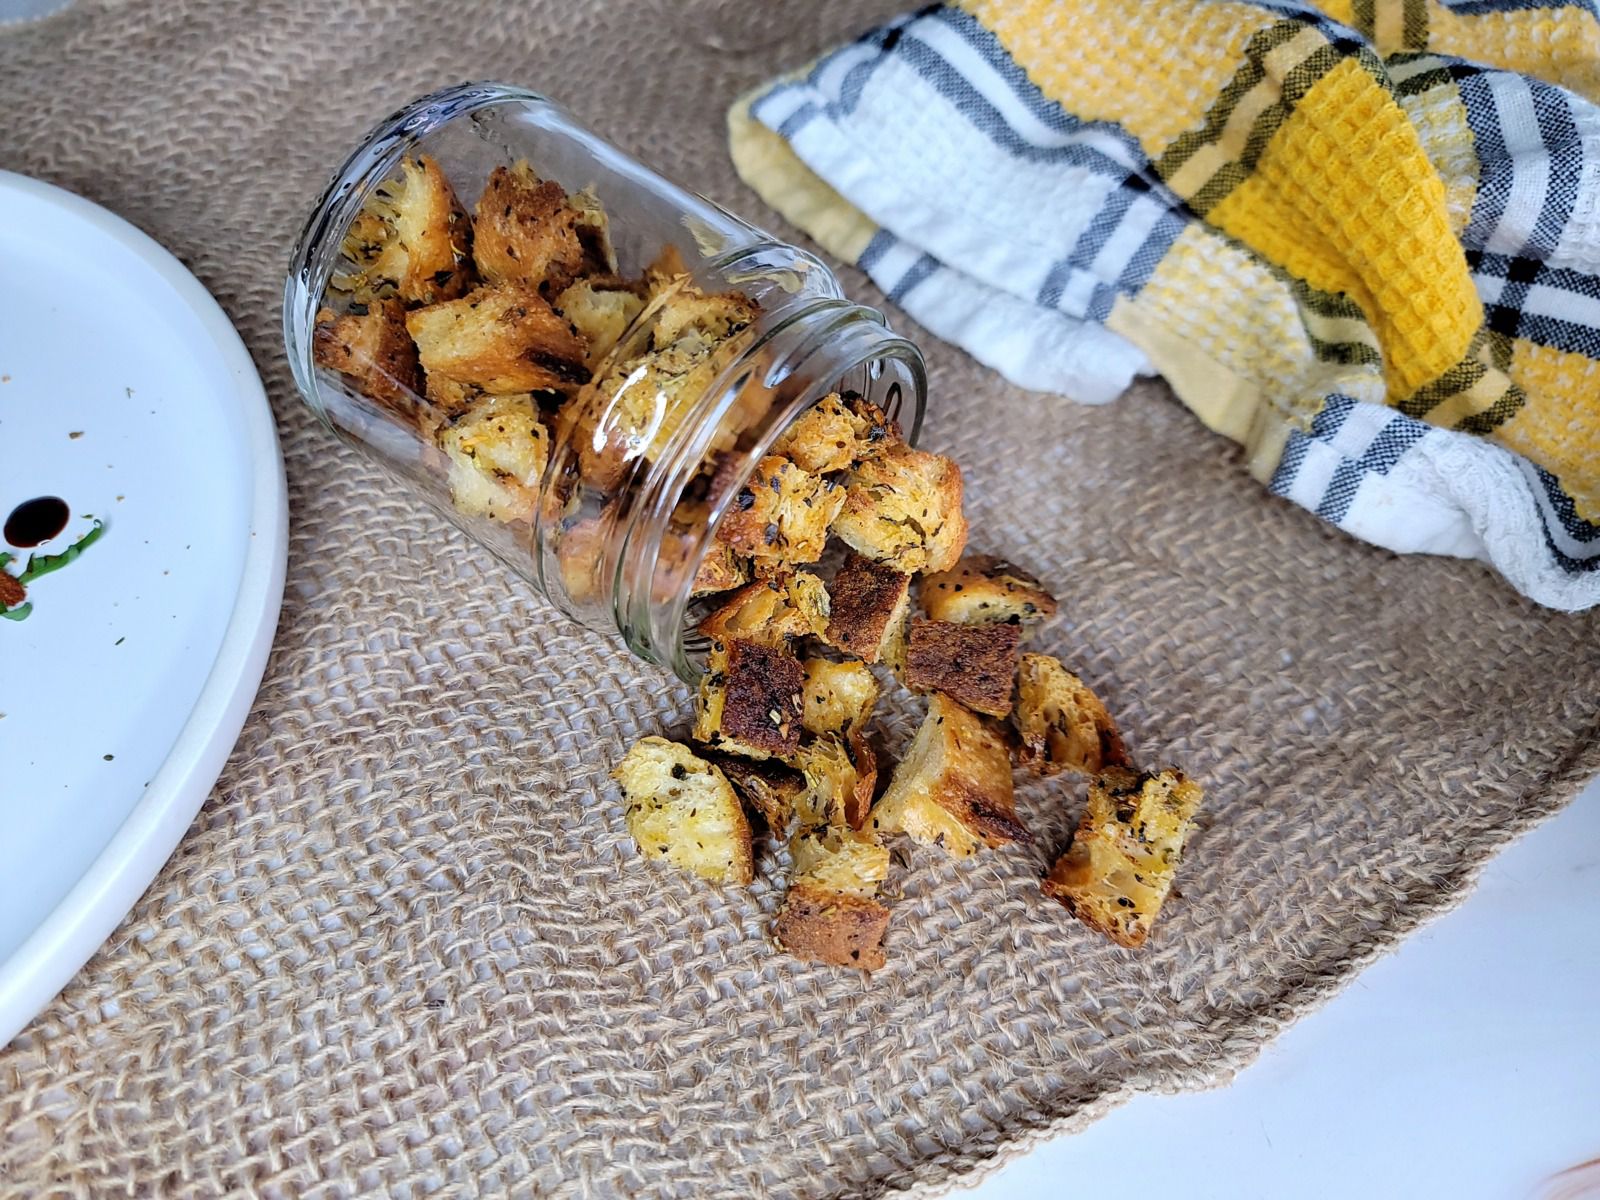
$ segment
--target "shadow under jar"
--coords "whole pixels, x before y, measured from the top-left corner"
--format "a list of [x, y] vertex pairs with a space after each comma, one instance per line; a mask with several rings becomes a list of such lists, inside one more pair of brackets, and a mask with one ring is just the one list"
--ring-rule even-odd
[[[531, 91], [492, 83], [449, 88], [416, 101], [375, 128], [337, 173], [304, 227], [285, 286], [284, 335], [298, 387], [325, 424], [401, 477], [455, 524], [522, 574], [562, 611], [592, 629], [618, 632], [632, 652], [694, 684], [704, 669], [704, 645], [693, 629], [711, 597], [747, 579], [752, 566], [725, 541], [724, 518], [750, 509], [760, 464], [794, 421], [830, 396], [860, 415], [879, 409], [915, 441], [926, 401], [922, 355], [873, 309], [850, 303], [827, 266], [669, 181], [578, 125], [563, 110]], [[820, 474], [820, 503], [842, 482]]]

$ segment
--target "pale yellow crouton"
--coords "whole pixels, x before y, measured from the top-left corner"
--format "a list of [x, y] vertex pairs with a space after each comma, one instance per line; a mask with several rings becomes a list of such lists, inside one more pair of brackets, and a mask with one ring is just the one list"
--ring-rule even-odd
[[967, 555], [950, 571], [928, 575], [922, 580], [920, 591], [922, 604], [929, 617], [938, 621], [968, 624], [1010, 623], [1025, 626], [1045, 620], [1057, 612], [1057, 602], [1035, 577], [1003, 559], [988, 555]]
[[793, 862], [788, 893], [774, 925], [774, 936], [780, 947], [799, 958], [830, 965], [859, 967], [869, 971], [885, 965], [882, 941], [889, 919], [889, 910], [873, 898], [889, 870], [890, 854], [873, 833], [826, 828], [799, 831], [790, 844]]
[[808, 789], [797, 802], [797, 813], [804, 824], [826, 824], [859, 829], [866, 823], [876, 786], [876, 758], [864, 737], [859, 735], [844, 736], [829, 732], [801, 746], [789, 759], [804, 775]]
[[967, 525], [962, 510], [963, 489], [961, 471], [951, 459], [894, 444], [880, 456], [859, 465], [849, 474], [846, 501], [833, 526], [833, 532], [858, 552], [906, 573], [949, 570], [959, 559], [967, 540]]
[[837, 393], [831, 393], [797, 417], [774, 446], [772, 452], [786, 457], [805, 470], [814, 473], [827, 473], [845, 470], [856, 463], [882, 454], [892, 442], [900, 439], [900, 430], [878, 408], [857, 397], [848, 402]]
[[556, 296], [553, 307], [568, 320], [588, 344], [587, 364], [592, 370], [612, 351], [643, 307], [643, 301], [635, 292], [613, 281], [593, 279], [579, 279]]
[[864, 728], [880, 693], [880, 686], [875, 675], [864, 663], [855, 661], [835, 662], [819, 658], [808, 658], [803, 664], [805, 675], [805, 708], [802, 720], [806, 731], [820, 735], [830, 733], [846, 734]]
[[880, 802], [872, 810], [869, 824], [881, 833], [904, 832], [920, 843], [940, 846], [953, 857], [967, 857], [984, 845], [997, 846], [1012, 840], [1027, 840], [1028, 833], [1015, 814], [1010, 757], [1004, 739], [996, 730], [947, 696], [935, 693], [927, 715]]
[[828, 594], [820, 579], [811, 573], [782, 571], [769, 577], [758, 579], [741, 588], [698, 624], [699, 631], [714, 639], [744, 639], [770, 645], [783, 645], [788, 638], [816, 633], [826, 626], [828, 615]]
[[1112, 766], [1131, 766], [1123, 740], [1109, 711], [1091, 689], [1053, 657], [1037, 654], [1022, 655], [1017, 675], [1018, 697], [1015, 721], [1019, 737], [1018, 762], [1049, 776], [1069, 767], [1092, 775]]
[[733, 789], [719, 769], [684, 746], [659, 737], [645, 737], [635, 744], [611, 774], [623, 787], [627, 826], [644, 857], [661, 859], [717, 882], [748, 884], [754, 875], [750, 827]]
[[1124, 946], [1134, 948], [1144, 944], [1173, 883], [1191, 823], [1204, 797], [1202, 788], [1171, 767], [1153, 775], [1113, 767], [1091, 781], [1087, 806], [1070, 847], [1055, 863], [1043, 884], [1044, 893], [1058, 900], [1081, 921]]
[[449, 461], [448, 481], [454, 506], [467, 516], [485, 516], [502, 522], [529, 521], [533, 516], [541, 480], [549, 455], [549, 436], [539, 419], [538, 407], [530, 395], [487, 396], [440, 433], [440, 445]]

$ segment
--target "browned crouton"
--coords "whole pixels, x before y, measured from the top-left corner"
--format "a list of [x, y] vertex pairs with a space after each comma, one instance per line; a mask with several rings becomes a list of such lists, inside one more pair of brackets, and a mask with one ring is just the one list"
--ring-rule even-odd
[[830, 644], [869, 663], [883, 661], [901, 638], [909, 610], [909, 576], [856, 553], [849, 553], [828, 588], [831, 608], [824, 638]]
[[421, 363], [431, 382], [436, 377], [492, 394], [569, 390], [586, 379], [584, 343], [538, 293], [522, 285], [507, 285], [481, 288], [462, 298], [416, 310], [407, 315], [406, 324], [418, 348]]
[[726, 642], [713, 642], [706, 675], [702, 680], [696, 702], [697, 717], [693, 737], [710, 747], [760, 759], [772, 756], [792, 757], [800, 743], [804, 674], [798, 659], [780, 649], [734, 638]]
[[844, 470], [856, 463], [880, 455], [892, 441], [900, 439], [899, 428], [878, 409], [858, 396], [847, 403], [838, 393], [830, 393], [797, 418], [773, 447], [773, 453], [783, 455], [805, 470], [814, 473], [826, 473]]
[[684, 746], [659, 737], [645, 737], [634, 745], [612, 773], [624, 790], [627, 825], [643, 856], [665, 860], [716, 882], [749, 883], [754, 875], [750, 827], [731, 786], [718, 768]]
[[805, 672], [805, 706], [803, 725], [807, 731], [818, 735], [830, 733], [846, 734], [863, 728], [880, 694], [878, 679], [865, 664], [856, 661], [836, 662], [819, 658], [808, 658], [803, 664]]
[[1057, 611], [1057, 602], [1032, 575], [1002, 559], [989, 555], [967, 555], [950, 571], [929, 575], [921, 583], [921, 601], [928, 615], [934, 620], [971, 624], [1008, 623], [1026, 626], [1053, 616]]
[[798, 883], [791, 887], [774, 925], [774, 936], [780, 947], [798, 958], [827, 965], [860, 967], [868, 972], [882, 967], [887, 960], [881, 945], [890, 919], [890, 910], [876, 900], [855, 896], [811, 884]]
[[1113, 767], [1091, 781], [1087, 806], [1070, 847], [1055, 863], [1043, 884], [1044, 893], [1058, 900], [1080, 920], [1124, 946], [1134, 948], [1143, 945], [1175, 878], [1189, 826], [1204, 797], [1201, 787], [1171, 767], [1153, 775]]
[[0, 568], [0, 607], [7, 608], [15, 608], [25, 603], [27, 598], [26, 587], [19, 579]]
[[1012, 710], [1012, 695], [1018, 662], [1019, 630], [1013, 625], [967, 625], [917, 619], [911, 620], [904, 675], [908, 686], [918, 691], [941, 690], [971, 709], [992, 716], [1005, 716]]
[[406, 329], [404, 306], [398, 299], [373, 301], [366, 312], [337, 316], [330, 310], [319, 311], [313, 334], [313, 354], [316, 364], [343, 374], [349, 385], [404, 422], [416, 424], [422, 416], [417, 398], [423, 387], [416, 348]]
[[1132, 765], [1115, 722], [1101, 700], [1078, 678], [1053, 657], [1037, 654], [1022, 655], [1018, 671], [1018, 703], [1015, 721], [1020, 743], [1018, 762], [1049, 776], [1069, 767], [1093, 775], [1109, 767]]
[[804, 774], [774, 759], [754, 760], [731, 754], [708, 753], [707, 757], [719, 767], [743, 799], [748, 810], [761, 817], [769, 829], [781, 833], [787, 828], [796, 806], [807, 787]]
[[540, 421], [538, 408], [531, 395], [485, 397], [454, 422], [442, 428], [438, 441], [449, 461], [448, 481], [454, 506], [467, 516], [484, 516], [507, 523], [532, 519], [549, 452], [549, 436]]
[[809, 563], [819, 560], [828, 539], [828, 527], [845, 501], [844, 490], [826, 478], [805, 471], [786, 459], [772, 454], [761, 459], [747, 484], [735, 494], [716, 532], [718, 539], [755, 561], [757, 568]]
[[439, 166], [428, 154], [402, 160], [400, 178], [381, 182], [351, 224], [342, 247], [347, 266], [330, 282], [333, 291], [346, 293], [358, 304], [394, 297], [409, 305], [430, 305], [462, 296], [476, 281], [469, 259], [472, 227]]
[[596, 218], [591, 197], [582, 206], [571, 203], [564, 189], [557, 182], [541, 180], [524, 161], [511, 167], [499, 166], [492, 172], [474, 211], [474, 259], [484, 280], [492, 284], [515, 283], [537, 289], [548, 298], [557, 296], [582, 274], [608, 273], [615, 265], [607, 260], [609, 250], [595, 254], [594, 240], [587, 246], [580, 229], [587, 224], [592, 231]]
[[956, 564], [966, 544], [967, 526], [962, 510], [963, 483], [960, 470], [952, 460], [897, 444], [851, 471], [844, 507], [834, 522], [832, 531], [858, 552], [908, 573], [948, 570]]
[[1015, 815], [1010, 757], [1003, 737], [983, 720], [943, 694], [933, 694], [927, 715], [880, 802], [872, 809], [869, 826], [883, 833], [903, 831], [920, 843], [940, 846], [953, 857], [966, 857], [981, 848], [1029, 838], [1026, 829]]
[[820, 579], [808, 572], [783, 571], [768, 577], [758, 579], [739, 590], [699, 624], [699, 631], [714, 639], [743, 639], [769, 645], [782, 645], [787, 638], [817, 633], [827, 626], [829, 598]]

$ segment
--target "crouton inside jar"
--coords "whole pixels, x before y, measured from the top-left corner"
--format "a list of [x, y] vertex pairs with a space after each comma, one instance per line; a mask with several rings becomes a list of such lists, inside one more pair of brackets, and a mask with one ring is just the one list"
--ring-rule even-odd
[[852, 474], [917, 436], [926, 386], [920, 355], [870, 310], [850, 304], [827, 267], [667, 181], [587, 131], [543, 97], [500, 85], [464, 85], [419, 100], [376, 128], [342, 168], [305, 227], [285, 293], [286, 335], [299, 386], [327, 425], [399, 475], [445, 516], [516, 569], [570, 617], [619, 636], [631, 650], [693, 682], [701, 677], [714, 635], [737, 636], [759, 613], [738, 614], [741, 589], [764, 589], [789, 615], [788, 632], [756, 639], [822, 637], [829, 623], [828, 591]]

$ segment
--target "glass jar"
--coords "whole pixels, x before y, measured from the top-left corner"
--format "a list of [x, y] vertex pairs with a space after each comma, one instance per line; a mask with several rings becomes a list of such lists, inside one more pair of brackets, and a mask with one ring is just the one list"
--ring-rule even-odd
[[375, 128], [333, 178], [298, 239], [285, 289], [284, 334], [297, 385], [325, 425], [400, 476], [457, 526], [527, 578], [562, 611], [590, 628], [618, 632], [632, 652], [694, 683], [703, 671], [703, 641], [692, 632], [711, 594], [739, 573], [717, 533], [726, 515], [750, 504], [752, 474], [790, 424], [832, 393], [879, 408], [915, 441], [925, 408], [926, 374], [919, 350], [890, 331], [880, 312], [847, 301], [834, 274], [815, 257], [764, 233], [665, 178], [595, 136], [538, 93], [494, 83], [450, 88], [416, 101]]

